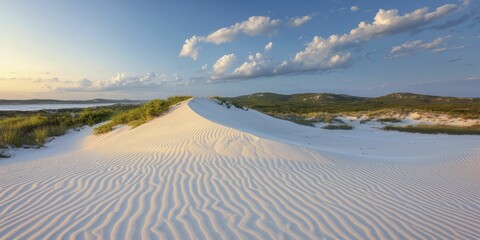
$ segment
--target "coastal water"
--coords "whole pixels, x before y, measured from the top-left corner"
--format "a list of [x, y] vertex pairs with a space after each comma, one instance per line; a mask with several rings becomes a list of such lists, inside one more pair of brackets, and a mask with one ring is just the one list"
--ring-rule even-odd
[[7, 105], [0, 105], [0, 111], [28, 111], [47, 110], [67, 109], [78, 108], [85, 108], [89, 107], [106, 106], [112, 105], [115, 103], [99, 103], [95, 104], [29, 104]]

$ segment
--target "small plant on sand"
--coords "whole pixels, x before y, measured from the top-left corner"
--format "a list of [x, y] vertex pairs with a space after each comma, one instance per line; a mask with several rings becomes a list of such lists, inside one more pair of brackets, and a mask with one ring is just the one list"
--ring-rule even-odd
[[328, 123], [332, 123], [336, 118], [337, 116], [335, 114], [325, 113], [318, 113], [314, 115], [313, 114], [313, 118], [318, 122]]
[[413, 133], [434, 134], [438, 134], [461, 135], [480, 135], [480, 125], [468, 126], [463, 126], [441, 125], [436, 125], [418, 124], [420, 125], [397, 126], [388, 125], [383, 128], [385, 130], [392, 131], [409, 132]]
[[107, 133], [113, 130], [114, 125], [115, 126], [113, 122], [109, 122], [109, 123], [104, 124], [95, 128], [94, 129], [93, 131], [95, 135], [97, 135]]
[[359, 124], [360, 123], [361, 124], [365, 124], [373, 120], [370, 118], [366, 118], [368, 119], [364, 119], [360, 120]]
[[11, 156], [5, 151], [8, 149], [8, 145], [0, 141], [0, 158], [7, 158]]
[[244, 107], [243, 106], [239, 104], [234, 102], [234, 103], [231, 102], [222, 97], [214, 96], [216, 97], [211, 97], [211, 99], [215, 100], [216, 103], [220, 105], [225, 106], [230, 109], [232, 105], [233, 106], [243, 110], [248, 111], [248, 108]]
[[0, 150], [0, 158], [8, 158], [11, 156], [4, 150]]
[[378, 119], [379, 122], [384, 123], [401, 123], [402, 121], [403, 120], [396, 118], [390, 117], [388, 118], [382, 118]]
[[352, 130], [353, 128], [352, 126], [345, 124], [329, 124], [327, 125], [322, 127], [322, 129], [333, 130]]

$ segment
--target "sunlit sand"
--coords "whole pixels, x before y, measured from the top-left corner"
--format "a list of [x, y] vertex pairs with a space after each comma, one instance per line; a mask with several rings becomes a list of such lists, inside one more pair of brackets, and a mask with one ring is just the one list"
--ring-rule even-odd
[[228, 109], [209, 100], [196, 98], [178, 105], [167, 114], [135, 129], [123, 127], [101, 136], [93, 136], [90, 128], [55, 139], [43, 149], [18, 150], [11, 159], [0, 160], [0, 239], [50, 239], [55, 238], [80, 239], [292, 239], [480, 239], [480, 138], [476, 136], [429, 135], [356, 129], [349, 131], [332, 131], [303, 126], [270, 117], [252, 110]]

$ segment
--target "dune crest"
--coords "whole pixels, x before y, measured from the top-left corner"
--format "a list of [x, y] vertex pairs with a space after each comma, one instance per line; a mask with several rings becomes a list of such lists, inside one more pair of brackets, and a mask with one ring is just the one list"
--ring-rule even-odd
[[[193, 99], [177, 106], [164, 116], [131, 130], [125, 127], [101, 136], [81, 136], [68, 151], [51, 151], [47, 154], [40, 154], [16, 163], [0, 164], [0, 235], [2, 239], [100, 238], [109, 239], [430, 239], [480, 239], [480, 142], [478, 137], [450, 136], [420, 136], [415, 134], [359, 132], [348, 134], [304, 127], [270, 117], [251, 110], [229, 109], [205, 99]], [[51, 144], [66, 144], [59, 139]]]

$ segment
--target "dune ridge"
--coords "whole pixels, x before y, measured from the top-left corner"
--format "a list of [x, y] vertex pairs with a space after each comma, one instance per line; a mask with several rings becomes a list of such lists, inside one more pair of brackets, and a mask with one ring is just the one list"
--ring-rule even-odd
[[[194, 99], [181, 104], [164, 116], [131, 130], [125, 127], [102, 136], [83, 135], [73, 149], [35, 156], [17, 163], [0, 163], [0, 238], [5, 239], [215, 239], [480, 239], [480, 141], [479, 137], [437, 136], [421, 136], [402, 133], [373, 133], [367, 132], [352, 136], [344, 133], [308, 128], [266, 116], [251, 110], [229, 109], [204, 99]], [[413, 152], [406, 151], [410, 146]]]

